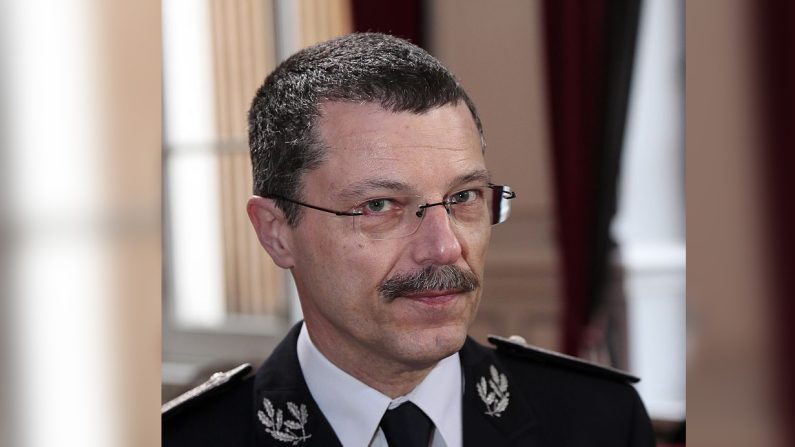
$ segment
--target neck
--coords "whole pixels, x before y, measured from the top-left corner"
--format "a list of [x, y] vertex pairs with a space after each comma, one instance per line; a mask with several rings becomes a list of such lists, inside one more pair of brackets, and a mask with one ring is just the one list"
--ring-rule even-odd
[[428, 375], [438, 362], [427, 365], [409, 365], [381, 356], [374, 356], [366, 349], [349, 340], [342, 340], [334, 336], [333, 331], [324, 331], [322, 327], [310, 325], [305, 322], [312, 343], [324, 357], [340, 369], [353, 377], [392, 399], [408, 394]]

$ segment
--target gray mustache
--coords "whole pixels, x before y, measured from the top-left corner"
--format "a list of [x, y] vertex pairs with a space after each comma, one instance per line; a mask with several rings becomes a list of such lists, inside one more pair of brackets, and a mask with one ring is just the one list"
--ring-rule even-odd
[[472, 272], [453, 265], [445, 265], [441, 266], [428, 266], [421, 270], [413, 272], [398, 274], [386, 280], [377, 288], [381, 297], [388, 300], [407, 295], [429, 291], [454, 289], [469, 292], [479, 287], [480, 283], [477, 276]]

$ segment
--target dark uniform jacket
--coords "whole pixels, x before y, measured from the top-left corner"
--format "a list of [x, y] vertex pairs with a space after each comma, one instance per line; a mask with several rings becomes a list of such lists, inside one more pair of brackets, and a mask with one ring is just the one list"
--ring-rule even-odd
[[[654, 446], [654, 441], [650, 420], [636, 391], [628, 382], [637, 380], [625, 374], [500, 338], [491, 337], [496, 349], [486, 348], [469, 338], [459, 353], [463, 375], [462, 421], [464, 446], [519, 446], [550, 447], [585, 446], [593, 447]], [[242, 366], [229, 372], [215, 375], [209, 382], [190, 392], [176, 404], [164, 404], [162, 432], [163, 446], [339, 446], [340, 442], [310, 394], [298, 362], [296, 347], [300, 327], [298, 323], [256, 373], [250, 374], [250, 367]]]

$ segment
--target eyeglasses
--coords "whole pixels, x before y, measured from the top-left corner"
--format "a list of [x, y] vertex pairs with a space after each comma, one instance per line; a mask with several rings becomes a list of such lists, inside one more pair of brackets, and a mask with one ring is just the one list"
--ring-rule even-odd
[[443, 206], [452, 220], [457, 226], [467, 229], [476, 230], [504, 222], [510, 215], [510, 200], [517, 196], [508, 186], [489, 184], [485, 186], [467, 188], [449, 195], [439, 202], [429, 203], [419, 196], [413, 195], [379, 197], [368, 200], [346, 211], [337, 211], [297, 201], [278, 195], [268, 195], [268, 197], [279, 199], [302, 206], [340, 216], [351, 216], [356, 231], [369, 238], [375, 240], [395, 239], [409, 236], [415, 233], [420, 226], [427, 209], [437, 206]]

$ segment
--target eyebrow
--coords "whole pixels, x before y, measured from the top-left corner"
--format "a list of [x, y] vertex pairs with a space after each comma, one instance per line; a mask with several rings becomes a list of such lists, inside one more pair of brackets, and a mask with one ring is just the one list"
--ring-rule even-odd
[[394, 180], [377, 178], [375, 179], [368, 179], [352, 183], [343, 189], [338, 195], [343, 199], [354, 199], [359, 198], [368, 194], [375, 189], [403, 192], [410, 190], [410, 186], [406, 183]]
[[[339, 193], [340, 199], [357, 199], [369, 194], [374, 190], [385, 190], [404, 193], [411, 191], [412, 187], [407, 183], [395, 180], [379, 178], [374, 178], [355, 182], [342, 189]], [[464, 174], [460, 175], [451, 181], [448, 186], [452, 187], [473, 182], [489, 183], [491, 177], [489, 171], [484, 169], [480, 169]]]
[[491, 176], [488, 170], [484, 169], [479, 169], [466, 174], [463, 174], [455, 178], [450, 184], [451, 186], [455, 186], [463, 184], [476, 182], [489, 183], [491, 182]]

